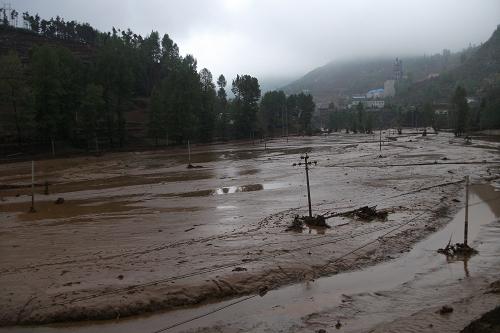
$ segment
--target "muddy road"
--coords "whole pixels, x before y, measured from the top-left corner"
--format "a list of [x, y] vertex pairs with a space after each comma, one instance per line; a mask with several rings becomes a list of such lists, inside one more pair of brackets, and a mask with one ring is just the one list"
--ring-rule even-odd
[[[343, 135], [270, 141], [267, 145], [225, 145], [194, 147], [191, 161], [202, 168], [186, 169], [187, 152], [182, 150], [110, 154], [104, 156], [42, 161], [36, 162], [36, 183], [50, 182], [49, 194], [45, 196], [43, 186], [37, 187], [35, 213], [28, 213], [31, 203], [29, 190], [31, 162], [0, 165], [0, 312], [2, 325], [37, 324], [66, 321], [121, 318], [146, 312], [174, 310], [180, 307], [220, 301], [231, 302], [237, 296], [271, 293], [278, 287], [298, 282], [307, 284], [321, 277], [358, 269], [403, 256], [418, 241], [447, 225], [463, 204], [463, 176], [470, 175], [473, 183], [487, 183], [499, 177], [499, 143], [478, 141], [470, 146], [445, 134], [434, 136], [404, 136], [384, 144], [380, 153], [377, 136]], [[388, 220], [367, 222], [345, 217], [329, 218], [330, 229], [305, 229], [301, 232], [286, 232], [295, 214], [306, 215], [307, 205], [304, 170], [291, 165], [305, 152], [320, 163], [310, 171], [313, 211], [319, 215], [352, 210], [367, 205], [389, 210]], [[53, 203], [59, 198], [64, 198], [64, 204]]]

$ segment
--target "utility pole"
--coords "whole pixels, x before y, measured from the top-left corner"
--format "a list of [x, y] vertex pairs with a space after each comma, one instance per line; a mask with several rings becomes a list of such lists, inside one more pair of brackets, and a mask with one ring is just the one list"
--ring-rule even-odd
[[35, 207], [35, 192], [34, 188], [35, 184], [35, 165], [33, 159], [32, 161], [32, 182], [31, 186], [32, 194], [32, 201], [30, 211], [32, 213], [36, 212]]
[[464, 245], [467, 246], [468, 244], [468, 216], [469, 196], [469, 176], [466, 176], [465, 179], [466, 194], [465, 203], [465, 212], [464, 231]]
[[95, 148], [97, 155], [99, 152], [99, 147], [97, 134], [95, 134]]
[[285, 135], [285, 107], [282, 106], [281, 110], [282, 124], [282, 137], [286, 136]]
[[55, 148], [54, 137], [52, 137], [51, 140], [52, 156], [55, 157]]
[[383, 150], [382, 149], [382, 129], [380, 128], [379, 143], [379, 151]]
[[286, 108], [285, 119], [285, 123], [286, 127], [285, 125], [286, 133], [286, 141], [288, 144], [289, 137], [288, 139], [289, 135], [289, 129], [288, 112], [288, 108]]
[[317, 166], [317, 161], [309, 161], [309, 157], [307, 153], [306, 152], [305, 156], [300, 156], [300, 158], [305, 161], [304, 162], [294, 163], [293, 166], [299, 166], [303, 165], [305, 166], [306, 176], [307, 189], [308, 201], [309, 217], [313, 218], [312, 217], [311, 197], [310, 193], [309, 174], [308, 175], [309, 170], [309, 166], [313, 164]]

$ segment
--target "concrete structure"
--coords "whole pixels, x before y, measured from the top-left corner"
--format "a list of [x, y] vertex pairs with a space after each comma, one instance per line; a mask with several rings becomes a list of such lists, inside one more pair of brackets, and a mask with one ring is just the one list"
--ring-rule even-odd
[[397, 58], [396, 59], [393, 66], [393, 79], [396, 81], [401, 80], [403, 77], [403, 69], [402, 60], [401, 60]]
[[384, 97], [394, 97], [396, 93], [395, 88], [395, 80], [386, 80], [384, 83]]
[[366, 109], [380, 109], [384, 108], [385, 104], [385, 101], [383, 100], [368, 100], [363, 103], [363, 104]]
[[385, 104], [385, 101], [381, 99], [367, 99], [367, 98], [363, 96], [362, 98], [357, 97], [359, 98], [354, 99], [354, 96], [350, 104], [348, 105], [348, 109], [356, 109], [357, 105], [362, 104], [364, 108], [365, 109], [369, 110], [370, 109], [380, 109], [384, 108]]
[[448, 115], [448, 110], [446, 109], [436, 109], [435, 112], [436, 116], [437, 115], [445, 116]]
[[480, 103], [480, 99], [478, 97], [472, 96], [466, 96], [467, 104], [468, 104], [470, 108], [474, 108], [479, 107]]
[[355, 108], [358, 104], [363, 103], [366, 101], [366, 96], [364, 95], [355, 95], [351, 97], [351, 102], [347, 105], [348, 109], [350, 109]]

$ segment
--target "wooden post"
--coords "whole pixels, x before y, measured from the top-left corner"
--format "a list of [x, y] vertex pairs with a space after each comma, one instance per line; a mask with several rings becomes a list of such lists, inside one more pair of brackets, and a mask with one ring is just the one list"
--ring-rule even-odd
[[191, 165], [191, 153], [190, 146], [190, 142], [188, 139], [188, 157], [189, 161], [188, 165]]
[[30, 212], [33, 212], [32, 213], [36, 211], [35, 208], [35, 192], [34, 188], [35, 184], [35, 165], [33, 159], [32, 161], [32, 182], [31, 186], [32, 192], [32, 201], [31, 205]]
[[468, 216], [469, 196], [469, 176], [466, 176], [465, 179], [466, 194], [465, 203], [465, 212], [464, 231], [464, 245], [468, 245]]

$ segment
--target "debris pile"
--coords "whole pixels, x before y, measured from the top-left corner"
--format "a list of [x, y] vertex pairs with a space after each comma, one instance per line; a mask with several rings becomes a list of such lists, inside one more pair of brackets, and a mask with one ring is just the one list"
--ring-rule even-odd
[[304, 226], [304, 221], [298, 216], [300, 215], [295, 215], [294, 220], [293, 220], [291, 225], [285, 230], [287, 231], [302, 231]]
[[446, 255], [448, 257], [469, 257], [473, 255], [479, 253], [474, 249], [465, 244], [461, 243], [451, 244], [449, 242], [446, 247], [437, 250], [438, 253]]
[[453, 307], [446, 305], [444, 305], [436, 312], [442, 315], [448, 314], [453, 312]]
[[307, 216], [303, 216], [302, 218], [307, 226], [319, 227], [330, 228], [330, 227], [326, 222], [326, 220], [324, 216], [320, 215], [316, 215], [312, 217]]
[[295, 215], [294, 220], [293, 220], [291, 225], [285, 230], [288, 231], [302, 231], [305, 224], [309, 227], [315, 227], [330, 228], [330, 227], [326, 222], [326, 218], [322, 215], [316, 215], [312, 217]]
[[203, 166], [199, 165], [194, 165], [190, 163], [187, 165], [187, 169], [196, 169], [203, 168]]
[[387, 220], [388, 215], [389, 211], [387, 210], [377, 210], [375, 205], [371, 207], [366, 206], [350, 211], [337, 214], [337, 216], [342, 216], [346, 217], [355, 218], [364, 221], [369, 222], [375, 219], [381, 220], [383, 221]]
[[237, 267], [232, 270], [234, 272], [238, 272], [247, 271], [247, 269], [243, 267]]

